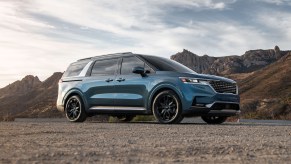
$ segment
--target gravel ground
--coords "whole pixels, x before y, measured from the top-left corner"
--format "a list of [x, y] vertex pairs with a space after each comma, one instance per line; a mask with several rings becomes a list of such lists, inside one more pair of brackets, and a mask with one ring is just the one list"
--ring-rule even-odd
[[282, 124], [254, 123], [227, 123], [220, 125], [210, 125], [199, 123], [187, 123], [176, 125], [164, 125], [153, 123], [99, 123], [95, 122], [73, 123], [52, 120], [40, 121], [22, 121], [11, 122], [0, 122], [0, 163], [195, 163], [252, 163], [256, 162], [261, 163], [289, 163], [291, 160], [291, 126]]

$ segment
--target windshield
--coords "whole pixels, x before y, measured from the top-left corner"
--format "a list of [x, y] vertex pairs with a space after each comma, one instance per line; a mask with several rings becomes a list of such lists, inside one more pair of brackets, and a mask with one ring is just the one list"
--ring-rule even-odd
[[141, 57], [147, 61], [149, 63], [155, 67], [160, 71], [171, 71], [183, 73], [196, 73], [196, 72], [185, 66], [173, 60], [161, 57], [154, 56], [150, 56], [142, 55]]

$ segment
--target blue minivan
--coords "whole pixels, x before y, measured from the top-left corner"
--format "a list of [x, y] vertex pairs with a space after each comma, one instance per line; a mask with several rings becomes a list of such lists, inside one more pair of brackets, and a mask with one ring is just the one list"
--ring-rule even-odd
[[137, 115], [153, 115], [159, 123], [180, 123], [184, 117], [193, 116], [200, 116], [206, 123], [213, 124], [218, 124], [222, 123], [230, 116], [234, 116], [240, 113], [239, 97], [237, 84], [233, 80], [218, 76], [199, 74], [179, 63], [170, 59], [156, 56], [134, 54], [130, 52], [98, 56], [89, 58], [81, 59], [71, 64], [60, 79], [58, 93], [57, 106], [58, 110], [64, 112], [68, 120], [72, 122], [83, 122], [88, 117], [100, 114], [104, 114], [117, 117], [122, 121], [130, 121]]

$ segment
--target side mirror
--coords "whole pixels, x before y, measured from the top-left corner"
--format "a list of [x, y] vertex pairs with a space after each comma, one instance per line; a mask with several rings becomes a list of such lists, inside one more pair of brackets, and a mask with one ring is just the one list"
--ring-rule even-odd
[[141, 74], [141, 76], [145, 76], [145, 71], [143, 67], [136, 66], [138, 67], [134, 67], [132, 71], [133, 73], [137, 74]]

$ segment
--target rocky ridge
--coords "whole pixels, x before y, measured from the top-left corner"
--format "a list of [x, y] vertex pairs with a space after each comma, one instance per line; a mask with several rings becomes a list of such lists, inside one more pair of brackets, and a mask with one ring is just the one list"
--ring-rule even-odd
[[55, 106], [58, 90], [58, 82], [62, 75], [60, 72], [56, 72], [50, 77], [43, 82], [42, 82], [35, 76], [29, 75], [25, 77], [21, 80], [13, 83], [1, 89], [0, 90], [0, 115], [12, 115], [16, 117], [43, 117], [41, 116], [50, 117], [57, 117], [62, 115], [57, 111]]
[[264, 50], [259, 49], [255, 50], [246, 51], [242, 56], [234, 56], [216, 57], [212, 57], [207, 55], [199, 56], [189, 51], [184, 49], [183, 51], [171, 56], [171, 60], [172, 59], [185, 65], [190, 68], [199, 73], [203, 73], [221, 75], [225, 75], [237, 73], [246, 73], [261, 69], [262, 68], [276, 61], [282, 57], [286, 55], [291, 54], [291, 51], [281, 51], [279, 47], [276, 45], [274, 49]]
[[3, 97], [8, 96], [12, 94], [23, 94], [29, 92], [35, 88], [40, 86], [41, 84], [41, 82], [37, 76], [27, 75], [21, 80], [16, 81], [11, 84], [10, 84], [4, 88], [3, 87], [0, 91], [0, 98]]

